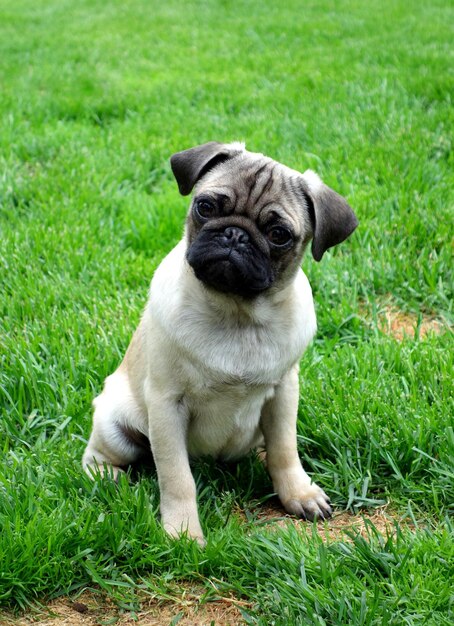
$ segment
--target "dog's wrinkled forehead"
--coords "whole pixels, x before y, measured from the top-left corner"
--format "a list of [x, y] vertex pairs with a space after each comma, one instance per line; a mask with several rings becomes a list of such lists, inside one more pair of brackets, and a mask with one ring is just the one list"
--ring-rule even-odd
[[195, 197], [201, 194], [220, 196], [230, 205], [232, 212], [236, 214], [247, 215], [254, 220], [264, 211], [273, 211], [280, 214], [291, 222], [296, 230], [300, 230], [305, 213], [298, 209], [304, 201], [304, 197], [301, 191], [300, 174], [278, 162], [261, 154], [247, 151], [243, 151], [234, 157], [219, 164], [205, 174], [195, 187]]

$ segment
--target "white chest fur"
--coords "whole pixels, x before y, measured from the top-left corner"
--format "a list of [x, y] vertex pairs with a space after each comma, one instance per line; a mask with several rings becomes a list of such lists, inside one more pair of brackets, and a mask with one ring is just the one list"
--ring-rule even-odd
[[166, 354], [166, 361], [172, 363], [173, 373], [181, 388], [181, 400], [189, 414], [188, 435], [188, 449], [192, 456], [211, 455], [229, 458], [243, 455], [260, 441], [259, 419], [262, 407], [289, 368], [298, 361], [314, 334], [316, 326], [311, 290], [305, 275], [300, 271], [292, 284], [274, 297], [262, 298], [244, 308], [231, 299], [208, 292], [194, 276], [185, 261], [185, 245], [181, 242], [166, 258], [156, 272], [151, 285], [149, 307], [146, 314], [150, 319], [150, 331], [166, 338], [165, 345], [171, 346], [172, 354]]

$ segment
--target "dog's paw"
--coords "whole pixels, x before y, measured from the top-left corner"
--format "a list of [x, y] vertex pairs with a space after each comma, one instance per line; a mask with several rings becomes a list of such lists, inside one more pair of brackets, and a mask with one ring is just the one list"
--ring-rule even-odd
[[332, 515], [332, 509], [330, 505], [330, 500], [323, 490], [314, 483], [312, 483], [302, 490], [296, 495], [294, 495], [282, 502], [284, 507], [287, 512], [298, 517], [311, 521], [315, 519], [329, 519]]
[[161, 520], [165, 531], [173, 538], [177, 539], [183, 536], [191, 540], [195, 540], [201, 547], [205, 547], [206, 544], [197, 511], [197, 505], [195, 500], [186, 500], [168, 501], [166, 502], [161, 501]]
[[188, 539], [195, 540], [203, 549], [206, 545], [206, 541], [203, 535], [201, 528], [189, 529], [187, 526], [181, 525], [179, 530], [173, 525], [169, 523], [164, 523], [163, 525], [164, 529], [170, 537], [177, 540], [184, 536]]

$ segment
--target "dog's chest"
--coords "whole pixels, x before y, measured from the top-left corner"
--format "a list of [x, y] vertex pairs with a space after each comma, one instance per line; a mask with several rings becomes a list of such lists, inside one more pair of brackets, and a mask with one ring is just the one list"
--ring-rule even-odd
[[207, 455], [228, 459], [240, 457], [260, 443], [261, 433], [259, 425], [263, 403], [274, 394], [274, 387], [270, 385], [253, 385], [231, 379], [224, 382], [215, 379], [205, 372], [204, 382], [192, 377], [192, 384], [188, 385], [183, 399], [189, 415], [188, 436], [188, 450], [191, 456], [195, 457]]
[[[261, 412], [264, 402], [273, 395], [274, 389], [282, 374], [277, 364], [280, 360], [278, 353], [270, 347], [270, 341], [249, 329], [236, 330], [233, 338], [226, 329], [212, 330], [204, 335], [205, 340], [187, 350], [184, 344], [180, 344], [179, 375], [184, 384], [184, 401], [189, 415], [188, 438], [188, 451], [193, 456], [210, 455], [227, 459], [242, 456], [259, 443], [261, 435], [259, 425]], [[186, 323], [186, 329], [191, 327]]]
[[182, 321], [181, 330], [176, 334], [177, 345], [186, 364], [186, 376], [196, 381], [200, 381], [200, 374], [203, 373], [204, 383], [209, 387], [215, 389], [221, 384], [227, 389], [231, 387], [236, 389], [240, 394], [250, 386], [276, 384], [288, 367], [289, 353], [283, 347], [282, 342], [273, 337], [267, 329], [253, 326], [241, 328], [225, 327], [221, 325], [205, 323], [203, 328], [199, 317], [188, 313]]

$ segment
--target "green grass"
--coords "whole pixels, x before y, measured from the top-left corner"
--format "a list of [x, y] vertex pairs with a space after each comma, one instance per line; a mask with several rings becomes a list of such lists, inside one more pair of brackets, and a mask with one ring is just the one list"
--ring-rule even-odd
[[[378, 331], [377, 314], [385, 302], [419, 318], [427, 313], [449, 322], [452, 313], [453, 119], [452, 7], [448, 0], [363, 2], [358, 0], [260, 1], [123, 2], [0, 0], [0, 584], [0, 603], [13, 609], [96, 585], [133, 609], [141, 592], [163, 594], [174, 581], [196, 580], [213, 593], [212, 584], [252, 603], [244, 618], [248, 624], [363, 625], [445, 625], [453, 623], [454, 553], [452, 515], [454, 509], [453, 338], [450, 331], [422, 340], [416, 335], [400, 343]], [[172, 543], [159, 528], [156, 475], [142, 467], [130, 484], [91, 483], [80, 471], [80, 458], [90, 430], [91, 400], [121, 359], [141, 312], [154, 268], [181, 236], [187, 200], [179, 197], [167, 160], [174, 151], [212, 140], [246, 140], [249, 149], [263, 152], [297, 169], [313, 168], [352, 204], [361, 224], [351, 239], [316, 264], [308, 255], [302, 264], [313, 285], [319, 324], [318, 337], [302, 361], [299, 434], [302, 459], [339, 509], [360, 510], [387, 502], [403, 524], [383, 539], [371, 526], [365, 539], [358, 535], [325, 544], [315, 535], [258, 524], [257, 511], [273, 489], [262, 468], [251, 458], [230, 469], [205, 461], [196, 464], [202, 524], [209, 540], [205, 552], [186, 542]], [[248, 510], [250, 521], [242, 524], [232, 510], [234, 503]]]

